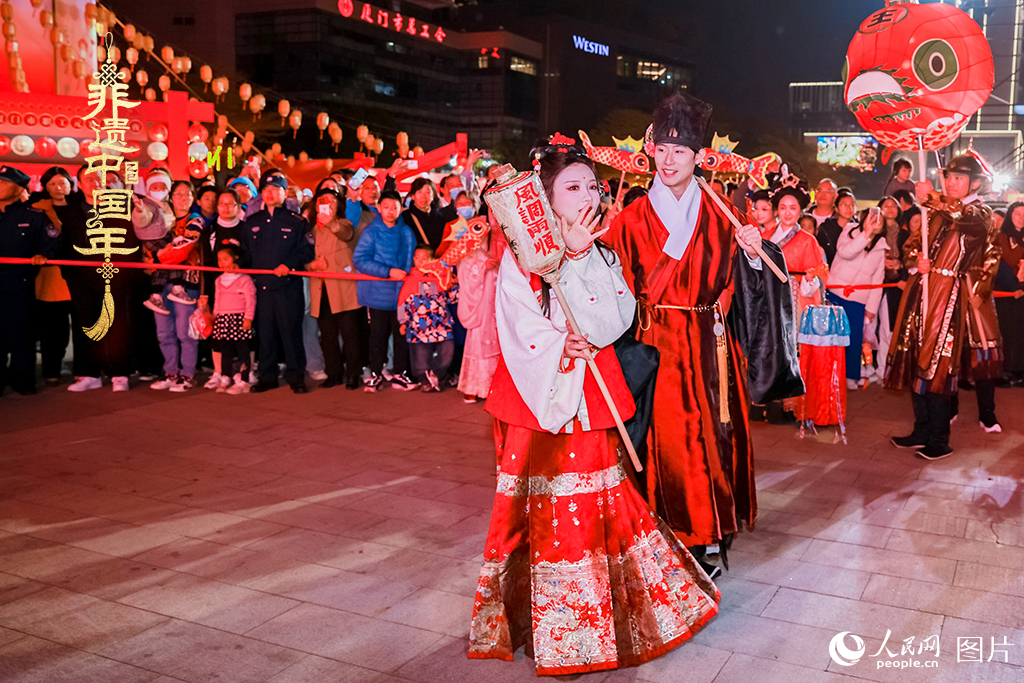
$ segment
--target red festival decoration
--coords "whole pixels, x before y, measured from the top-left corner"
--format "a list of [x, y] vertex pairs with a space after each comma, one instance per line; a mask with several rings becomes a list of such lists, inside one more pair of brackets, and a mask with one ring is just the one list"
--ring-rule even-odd
[[935, 150], [950, 144], [960, 135], [970, 119], [987, 100], [993, 88], [994, 68], [990, 46], [977, 22], [952, 4], [932, 3], [922, 5], [889, 0], [886, 7], [873, 13], [861, 24], [848, 49], [844, 76], [846, 103], [864, 129], [873, 134], [882, 143], [898, 150]]

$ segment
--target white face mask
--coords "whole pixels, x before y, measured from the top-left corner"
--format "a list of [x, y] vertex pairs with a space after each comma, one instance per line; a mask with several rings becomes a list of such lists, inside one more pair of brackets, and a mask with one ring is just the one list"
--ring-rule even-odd
[[166, 200], [169, 195], [169, 191], [167, 190], [149, 191], [149, 197], [159, 202]]

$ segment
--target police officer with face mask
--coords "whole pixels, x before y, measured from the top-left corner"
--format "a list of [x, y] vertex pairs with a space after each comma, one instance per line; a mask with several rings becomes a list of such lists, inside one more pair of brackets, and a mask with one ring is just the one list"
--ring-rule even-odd
[[278, 387], [278, 359], [282, 354], [286, 364], [285, 379], [295, 393], [306, 393], [305, 375], [306, 359], [303, 343], [304, 292], [300, 276], [288, 274], [296, 270], [304, 270], [316, 257], [309, 224], [298, 214], [284, 206], [288, 181], [281, 174], [267, 174], [261, 181], [262, 208], [246, 219], [241, 229], [243, 256], [239, 265], [244, 268], [274, 270], [274, 275], [255, 275], [253, 279], [257, 289], [256, 326], [258, 345], [258, 382], [250, 390], [257, 393]]
[[43, 211], [32, 208], [24, 201], [30, 179], [28, 175], [12, 166], [0, 166], [0, 257], [31, 258], [32, 265], [0, 264], [0, 394], [7, 383], [22, 395], [35, 394], [35, 342], [30, 323], [30, 313], [34, 298], [34, 285], [38, 267], [59, 253], [59, 233]]

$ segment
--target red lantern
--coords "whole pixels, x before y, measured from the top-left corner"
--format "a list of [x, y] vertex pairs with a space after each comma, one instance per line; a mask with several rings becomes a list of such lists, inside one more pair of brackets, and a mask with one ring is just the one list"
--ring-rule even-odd
[[987, 100], [993, 88], [994, 68], [990, 47], [977, 21], [949, 3], [909, 4], [890, 0], [887, 7], [872, 14], [861, 24], [849, 47], [844, 72], [846, 103], [863, 127], [885, 145], [902, 150], [919, 150], [919, 137], [925, 150], [935, 150], [950, 144], [960, 135], [970, 119]]
[[188, 138], [189, 142], [205, 142], [209, 136], [209, 132], [207, 128], [200, 124], [196, 123], [189, 127], [188, 132]]
[[9, 137], [4, 135], [0, 135], [0, 156], [3, 156], [9, 154], [11, 150], [11, 141]]
[[53, 156], [56, 152], [56, 143], [51, 137], [40, 137], [35, 144], [35, 149], [38, 155], [47, 158]]
[[189, 173], [194, 178], [205, 178], [209, 173], [209, 168], [205, 159], [195, 159], [189, 163]]
[[157, 123], [152, 125], [149, 129], [148, 134], [150, 140], [161, 142], [165, 142], [168, 138], [169, 134], [167, 126], [161, 123]]

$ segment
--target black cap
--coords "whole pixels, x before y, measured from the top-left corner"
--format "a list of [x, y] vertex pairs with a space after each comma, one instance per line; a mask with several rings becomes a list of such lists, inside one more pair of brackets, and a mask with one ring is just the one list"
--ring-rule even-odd
[[15, 183], [23, 188], [27, 189], [30, 181], [30, 176], [18, 169], [8, 165], [0, 166], [0, 180], [3, 180]]
[[271, 185], [287, 190], [288, 186], [287, 180], [283, 175], [277, 174], [273, 174], [269, 175], [265, 175], [261, 180], [261, 189]]
[[971, 176], [972, 179], [980, 177], [986, 177], [987, 173], [979, 161], [974, 155], [968, 154], [961, 154], [952, 158], [943, 169], [943, 173], [959, 173]]
[[697, 151], [703, 147], [708, 133], [712, 111], [711, 105], [683, 92], [679, 92], [661, 101], [654, 112], [651, 130], [651, 139], [655, 145], [667, 143], [685, 146]]

